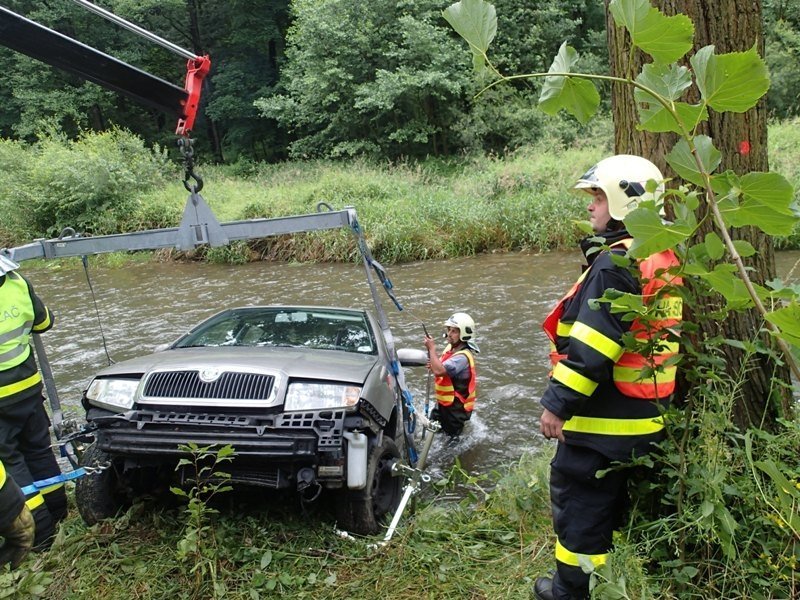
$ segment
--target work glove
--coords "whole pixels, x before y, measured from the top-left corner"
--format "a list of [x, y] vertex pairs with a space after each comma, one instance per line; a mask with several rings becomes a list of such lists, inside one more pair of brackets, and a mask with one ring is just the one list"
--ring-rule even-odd
[[33, 545], [35, 534], [35, 522], [33, 516], [27, 506], [23, 506], [22, 510], [16, 518], [5, 528], [0, 530], [0, 534], [5, 540], [4, 544], [0, 547], [0, 566], [10, 563], [12, 569], [18, 567]]

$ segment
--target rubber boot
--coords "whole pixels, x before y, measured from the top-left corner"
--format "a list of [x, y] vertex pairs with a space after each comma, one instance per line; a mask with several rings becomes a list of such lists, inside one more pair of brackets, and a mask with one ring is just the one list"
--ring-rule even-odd
[[552, 591], [553, 581], [551, 577], [540, 577], [536, 579], [533, 589], [533, 596], [538, 600], [554, 600], [553, 589]]
[[33, 545], [35, 534], [35, 521], [28, 507], [23, 505], [23, 509], [10, 525], [4, 529], [0, 530], [0, 534], [5, 540], [4, 544], [0, 547], [0, 566], [10, 563], [12, 569], [17, 568], [27, 554], [31, 549]]

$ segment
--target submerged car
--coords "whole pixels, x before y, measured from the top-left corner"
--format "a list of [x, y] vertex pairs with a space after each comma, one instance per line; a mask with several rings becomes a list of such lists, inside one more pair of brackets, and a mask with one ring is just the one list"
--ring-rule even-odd
[[[187, 446], [233, 447], [234, 459], [224, 467], [232, 483], [276, 489], [293, 489], [306, 501], [314, 501], [324, 490], [335, 499], [338, 526], [358, 534], [376, 533], [383, 517], [395, 511], [405, 482], [392, 471], [404, 448], [402, 387], [398, 382], [383, 330], [374, 315], [367, 310], [306, 306], [264, 306], [227, 309], [203, 321], [164, 350], [115, 364], [99, 372], [84, 391], [83, 403], [96, 439], [83, 455], [81, 464], [104, 469], [76, 483], [76, 500], [80, 514], [89, 525], [115, 515], [138, 495], [150, 493], [156, 487], [184, 483], [194, 477], [180, 459], [187, 457]], [[418, 351], [399, 351], [400, 365], [425, 364]]]

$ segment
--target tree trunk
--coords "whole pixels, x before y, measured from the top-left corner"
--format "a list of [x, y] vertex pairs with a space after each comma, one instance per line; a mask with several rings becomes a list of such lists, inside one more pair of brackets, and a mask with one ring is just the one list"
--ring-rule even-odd
[[[764, 44], [761, 0], [650, 0], [665, 15], [686, 14], [695, 24], [694, 47], [690, 55], [706, 45], [714, 45], [716, 54], [747, 51], [755, 44], [760, 55], [764, 55]], [[736, 378], [746, 369], [746, 378], [734, 405], [733, 420], [738, 427], [756, 426], [772, 430], [778, 417], [790, 414], [790, 392], [787, 386], [773, 387], [773, 381], [789, 383], [789, 369], [761, 353], [748, 360], [741, 350], [725, 345], [724, 350], [729, 376]], [[721, 170], [732, 170], [737, 173], [768, 171], [766, 104], [763, 98], [757, 106], [743, 114], [719, 113], [709, 109], [709, 120], [698, 133], [709, 135], [722, 154]], [[668, 177], [675, 177], [664, 158], [678, 139], [675, 134], [656, 134], [637, 131], [638, 116], [631, 86], [615, 84], [612, 88], [612, 107], [615, 129], [615, 151], [645, 156], [657, 164]], [[611, 75], [633, 78], [640, 72], [644, 59], [650, 59], [638, 51], [634, 52], [631, 60], [630, 41], [625, 30], [617, 27], [611, 14], [606, 10]], [[745, 261], [755, 282], [761, 284], [775, 277], [774, 245], [771, 239], [761, 231], [750, 227], [730, 229], [732, 238], [749, 241], [758, 253]], [[755, 310], [730, 313], [723, 322], [697, 318], [701, 331], [700, 338], [720, 336], [731, 339], [752, 340], [761, 326], [761, 317]], [[703, 314], [710, 314], [724, 304], [721, 298], [709, 300], [709, 306], [701, 307]], [[712, 227], [709, 221], [695, 236], [695, 241], [702, 240]], [[686, 100], [693, 103], [699, 100], [699, 93], [693, 86]], [[767, 336], [762, 336], [761, 341], [774, 348]]]

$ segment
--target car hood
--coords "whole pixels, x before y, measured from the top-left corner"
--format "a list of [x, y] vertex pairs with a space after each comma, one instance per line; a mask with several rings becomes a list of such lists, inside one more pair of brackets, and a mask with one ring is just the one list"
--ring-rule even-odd
[[279, 374], [286, 378], [318, 379], [358, 384], [363, 384], [380, 356], [328, 350], [313, 350], [298, 348], [205, 347], [171, 349], [117, 363], [98, 372], [97, 376], [104, 377], [118, 375], [144, 374], [154, 371], [198, 370], [211, 367], [225, 371], [242, 371]]

